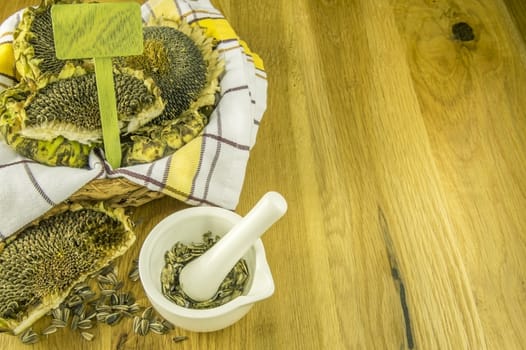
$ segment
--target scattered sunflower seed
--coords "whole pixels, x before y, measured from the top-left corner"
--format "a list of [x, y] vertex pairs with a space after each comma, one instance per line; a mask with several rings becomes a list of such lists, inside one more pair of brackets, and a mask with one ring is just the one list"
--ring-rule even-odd
[[79, 315], [80, 319], [81, 319], [85, 318], [86, 308], [86, 304], [83, 303], [77, 306], [73, 309], [72, 310], [74, 314]]
[[173, 342], [181, 342], [186, 340], [189, 338], [186, 336], [176, 336], [172, 338]]
[[30, 328], [29, 328], [21, 334], [20, 338], [23, 344], [34, 344], [38, 342], [39, 340], [39, 335]]
[[85, 319], [78, 322], [78, 328], [81, 329], [85, 330], [86, 329], [91, 329], [93, 326], [93, 324], [91, 320], [89, 319]]
[[55, 319], [62, 319], [62, 309], [58, 308], [56, 308], [52, 310], [52, 317]]
[[115, 267], [115, 262], [113, 261], [111, 262], [100, 270], [98, 273], [99, 277], [101, 275], [105, 275], [109, 273], [110, 272], [114, 271]]
[[136, 303], [133, 304], [128, 307], [128, 311], [133, 314], [134, 313], [138, 312], [140, 309], [140, 305]]
[[[78, 331], [84, 339], [90, 341], [94, 338], [94, 334], [86, 331], [93, 328], [97, 322], [113, 326], [120, 322], [125, 317], [133, 319], [133, 332], [144, 337], [150, 332], [163, 335], [173, 330], [174, 326], [169, 322], [161, 318], [156, 318], [154, 308], [150, 306], [143, 309], [136, 301], [135, 296], [130, 292], [117, 291], [122, 287], [122, 281], [118, 281], [113, 268], [106, 267], [103, 272], [93, 276], [100, 288], [96, 293], [87, 283], [80, 283], [73, 288], [71, 294], [56, 308], [46, 313], [51, 319], [50, 324], [39, 333], [43, 336], [55, 333], [60, 328], [68, 327], [74, 331]], [[39, 334], [28, 330], [20, 337], [25, 344], [33, 344], [39, 340]], [[122, 334], [119, 342], [121, 349], [127, 338], [127, 333]]]
[[133, 320], [133, 329], [135, 333], [139, 333], [140, 324], [141, 320], [141, 317], [137, 316], [135, 316]]
[[95, 308], [97, 312], [111, 312], [112, 310], [111, 306], [109, 305], [103, 304], [101, 304], [97, 305], [96, 308]]
[[97, 313], [96, 311], [92, 311], [86, 315], [85, 318], [87, 320], [91, 320], [96, 317]]
[[116, 325], [122, 318], [122, 314], [118, 312], [110, 314], [105, 318], [105, 323], [111, 326]]
[[72, 320], [70, 326], [71, 330], [76, 330], [78, 326], [79, 320], [80, 319], [79, 315], [77, 315], [75, 314], [72, 318]]
[[79, 295], [73, 295], [72, 297], [67, 300], [66, 304], [68, 308], [74, 308], [80, 305], [84, 302], [84, 299]]
[[114, 286], [114, 290], [121, 290], [124, 285], [125, 284], [121, 281], [117, 282]]
[[112, 306], [112, 310], [116, 311], [125, 312], [123, 311], [128, 311], [129, 307], [128, 305], [122, 304], [119, 304]]
[[111, 284], [111, 279], [105, 274], [99, 274], [97, 277], [97, 281], [100, 283], [105, 284]]
[[85, 339], [89, 341], [92, 341], [94, 337], [95, 336], [91, 333], [87, 332], [82, 331], [84, 332], [81, 332], [82, 337]]
[[115, 285], [119, 282], [114, 270], [107, 272], [106, 276], [110, 281], [111, 284]]
[[64, 308], [62, 312], [62, 320], [67, 324], [69, 320], [71, 312], [72, 311], [68, 308]]
[[56, 326], [52, 325], [49, 326], [45, 328], [45, 329], [41, 331], [42, 335], [48, 335], [56, 332], [59, 329]]
[[115, 293], [112, 293], [110, 296], [110, 305], [118, 305], [120, 304], [120, 300], [119, 296]]
[[53, 319], [51, 323], [54, 326], [58, 328], [62, 328], [66, 327], [66, 322], [63, 321], [65, 320], [59, 319]]
[[97, 317], [97, 321], [102, 323], [105, 322], [106, 319], [109, 314], [108, 312], [98, 312], [96, 316]]
[[143, 317], [140, 321], [139, 325], [138, 334], [142, 336], [144, 336], [148, 334], [149, 330], [150, 322], [148, 319], [144, 318]]
[[155, 322], [150, 323], [150, 331], [154, 332], [154, 333], [162, 335], [162, 334], [166, 334], [169, 330], [168, 328], [163, 325], [163, 323], [157, 321]]
[[110, 296], [114, 294], [115, 294], [115, 289], [102, 289], [101, 292], [102, 295], [105, 296]]
[[138, 263], [138, 259], [134, 259], [132, 263], [132, 266], [130, 272], [128, 273], [128, 277], [131, 281], [135, 282], [139, 280], [140, 276], [139, 274]]
[[153, 307], [149, 306], [151, 307], [146, 308], [142, 314], [142, 318], [145, 319], [151, 319], [153, 315]]

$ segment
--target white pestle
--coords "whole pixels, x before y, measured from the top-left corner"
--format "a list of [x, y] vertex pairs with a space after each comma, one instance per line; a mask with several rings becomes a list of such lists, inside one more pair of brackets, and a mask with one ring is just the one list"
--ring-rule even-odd
[[264, 233], [279, 219], [287, 212], [287, 204], [282, 195], [276, 192], [267, 192], [250, 211], [247, 215], [243, 218], [213, 246], [202, 255], [189, 263], [182, 270], [179, 279], [182, 290], [191, 298], [197, 301], [202, 301], [210, 299], [216, 294], [221, 283], [230, 271], [256, 241]]

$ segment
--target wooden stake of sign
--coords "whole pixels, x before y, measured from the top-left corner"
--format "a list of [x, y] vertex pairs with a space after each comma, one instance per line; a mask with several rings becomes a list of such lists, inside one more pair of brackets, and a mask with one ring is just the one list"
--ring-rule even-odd
[[142, 23], [140, 5], [136, 3], [85, 3], [83, 4], [59, 4], [52, 7], [51, 12], [56, 54], [58, 59], [78, 59], [93, 58], [95, 63], [96, 82], [106, 158], [113, 168], [119, 167], [121, 160], [120, 134], [118, 125], [116, 100], [111, 57], [138, 55], [143, 53], [143, 44]]

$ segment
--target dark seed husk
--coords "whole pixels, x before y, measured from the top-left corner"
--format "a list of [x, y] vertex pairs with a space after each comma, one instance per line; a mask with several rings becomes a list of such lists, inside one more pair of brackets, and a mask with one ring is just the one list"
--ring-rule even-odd
[[186, 336], [176, 336], [172, 338], [173, 342], [181, 342], [186, 340], [189, 338]]

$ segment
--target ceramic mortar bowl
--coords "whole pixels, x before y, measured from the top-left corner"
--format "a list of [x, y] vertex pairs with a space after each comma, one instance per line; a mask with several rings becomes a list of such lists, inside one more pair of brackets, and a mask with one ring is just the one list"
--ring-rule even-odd
[[154, 227], [145, 240], [142, 246], [139, 257], [139, 269], [140, 279], [146, 294], [152, 305], [160, 315], [176, 326], [190, 331], [203, 332], [215, 331], [229, 326], [241, 319], [251, 308], [254, 303], [272, 295], [274, 291], [274, 284], [261, 239], [258, 239], [244, 256], [249, 272], [249, 279], [242, 295], [218, 307], [207, 309], [192, 309], [179, 306], [164, 296], [162, 292], [160, 278], [162, 269], [165, 263], [164, 258], [165, 253], [178, 241], [188, 244], [202, 241], [202, 237], [205, 232], [211, 231], [213, 235], [224, 236], [242, 217], [225, 209], [213, 207], [195, 207], [179, 211], [167, 217]]

